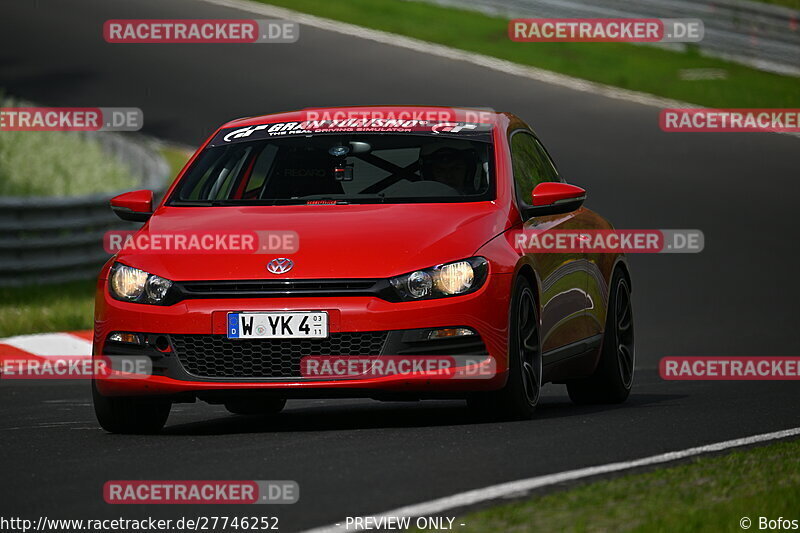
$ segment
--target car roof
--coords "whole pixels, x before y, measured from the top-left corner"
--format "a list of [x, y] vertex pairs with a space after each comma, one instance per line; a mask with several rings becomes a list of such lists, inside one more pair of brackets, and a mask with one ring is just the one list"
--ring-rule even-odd
[[416, 119], [450, 121], [478, 122], [491, 124], [493, 128], [513, 122], [519, 122], [518, 118], [509, 113], [499, 112], [486, 108], [449, 107], [444, 106], [386, 105], [374, 106], [346, 106], [313, 108], [235, 119], [224, 124], [221, 128], [241, 127], [274, 122], [302, 122], [308, 120], [341, 119], [352, 118], [378, 118], [411, 120]]

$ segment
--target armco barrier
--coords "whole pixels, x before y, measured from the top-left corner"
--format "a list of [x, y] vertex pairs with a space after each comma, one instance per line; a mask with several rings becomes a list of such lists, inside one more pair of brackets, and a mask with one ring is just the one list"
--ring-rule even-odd
[[[49, 283], [93, 278], [110, 255], [103, 250], [103, 236], [106, 231], [114, 229], [135, 229], [141, 225], [122, 221], [115, 216], [109, 207], [109, 199], [119, 193], [105, 193], [76, 197], [40, 197], [16, 198], [0, 197], [0, 286], [19, 286], [38, 283]], [[139, 180], [141, 188], [162, 189], [170, 171], [167, 163], [147, 146], [115, 134], [94, 134], [106, 153], [119, 159]]]

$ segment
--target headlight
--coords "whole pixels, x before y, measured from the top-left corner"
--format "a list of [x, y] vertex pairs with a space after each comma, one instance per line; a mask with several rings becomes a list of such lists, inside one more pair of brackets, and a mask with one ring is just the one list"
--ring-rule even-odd
[[111, 295], [118, 300], [140, 303], [163, 305], [173, 283], [169, 280], [120, 263], [115, 263], [112, 267], [109, 279], [109, 286]]
[[408, 301], [436, 298], [466, 294], [473, 292], [482, 286], [487, 276], [488, 270], [488, 261], [480, 256], [441, 265], [417, 271], [389, 279], [390, 283], [402, 299]]
[[433, 285], [432, 277], [427, 272], [421, 271], [416, 271], [409, 275], [408, 276], [405, 281], [405, 287], [410, 295], [415, 298], [420, 298], [429, 295]]
[[459, 294], [468, 291], [471, 287], [474, 281], [474, 270], [469, 262], [465, 261], [444, 265], [438, 270], [436, 280], [436, 287], [445, 294], [450, 295]]
[[172, 282], [166, 279], [154, 275], [150, 275], [147, 280], [146, 285], [146, 295], [152, 300], [157, 302], [163, 300], [172, 284]]

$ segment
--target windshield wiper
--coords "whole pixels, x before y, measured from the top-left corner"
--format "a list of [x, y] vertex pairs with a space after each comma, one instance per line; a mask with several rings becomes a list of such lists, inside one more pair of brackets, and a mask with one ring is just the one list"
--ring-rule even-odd
[[169, 205], [176, 206], [190, 206], [205, 207], [209, 207], [213, 205], [211, 201], [182, 200], [172, 200]]
[[177, 206], [190, 206], [203, 207], [226, 206], [263, 206], [274, 205], [274, 203], [261, 201], [259, 202], [251, 202], [239, 200], [193, 200], [189, 201], [183, 200], [175, 200], [170, 203], [170, 205]]

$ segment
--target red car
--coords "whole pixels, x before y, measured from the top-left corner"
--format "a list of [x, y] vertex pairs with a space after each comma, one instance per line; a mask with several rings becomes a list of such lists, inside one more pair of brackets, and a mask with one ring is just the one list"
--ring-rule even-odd
[[[634, 347], [630, 277], [624, 254], [576, 252], [536, 253], [521, 249], [516, 238], [527, 230], [612, 230], [607, 221], [583, 206], [585, 190], [565, 183], [547, 152], [530, 127], [512, 114], [448, 108], [376, 107], [314, 109], [235, 120], [219, 128], [196, 153], [156, 206], [151, 191], [134, 191], [112, 198], [111, 206], [122, 219], [147, 222], [134, 237], [145, 238], [150, 247], [124, 247], [102, 268], [97, 285], [93, 354], [107, 360], [135, 358], [151, 363], [147, 375], [96, 375], [93, 385], [95, 411], [102, 427], [111, 432], [155, 433], [165, 425], [172, 403], [202, 401], [224, 405], [236, 414], [278, 413], [289, 398], [328, 397], [366, 397], [380, 399], [464, 398], [479, 413], [505, 418], [531, 418], [545, 382], [566, 383], [571, 398], [578, 403], [624, 402], [634, 379]], [[380, 362], [383, 372], [353, 371], [349, 361]], [[233, 247], [234, 235], [257, 237], [255, 246]], [[214, 249], [191, 247], [211, 235]], [[402, 367], [408, 362], [431, 361], [440, 366]]]

